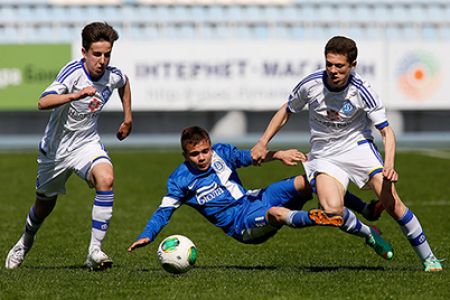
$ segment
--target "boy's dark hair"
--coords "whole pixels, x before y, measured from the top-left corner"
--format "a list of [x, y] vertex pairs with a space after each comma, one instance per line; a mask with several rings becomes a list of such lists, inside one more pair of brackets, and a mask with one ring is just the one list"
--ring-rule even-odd
[[116, 30], [106, 22], [94, 22], [85, 26], [82, 31], [82, 47], [87, 51], [94, 42], [105, 41], [110, 42], [112, 46], [115, 42], [119, 37], [119, 36]]
[[181, 136], [181, 144], [183, 152], [186, 153], [186, 149], [187, 145], [194, 145], [194, 146], [204, 140], [209, 141], [207, 142], [211, 143], [210, 138], [208, 133], [205, 129], [198, 126], [194, 126], [183, 129]]
[[328, 41], [325, 47], [325, 57], [328, 53], [332, 53], [346, 55], [348, 61], [351, 65], [355, 60], [356, 62], [358, 52], [356, 44], [352, 39], [346, 37], [340, 36], [335, 36]]

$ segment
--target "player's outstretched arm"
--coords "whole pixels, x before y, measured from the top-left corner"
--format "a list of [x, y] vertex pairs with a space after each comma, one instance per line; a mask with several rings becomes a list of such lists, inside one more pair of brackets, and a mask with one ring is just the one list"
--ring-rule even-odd
[[124, 120], [121, 124], [118, 130], [116, 135], [119, 140], [123, 140], [124, 139], [131, 133], [132, 127], [132, 121], [131, 98], [131, 91], [130, 82], [128, 78], [125, 84], [122, 88], [119, 88], [119, 95], [122, 102], [123, 111], [124, 115]]
[[52, 109], [67, 103], [81, 99], [88, 96], [92, 96], [96, 94], [96, 90], [93, 86], [89, 86], [84, 88], [80, 91], [75, 93], [63, 94], [48, 94], [40, 98], [38, 102], [38, 109], [43, 110]]
[[144, 237], [145, 238], [141, 238], [133, 243], [128, 247], [128, 252], [132, 252], [134, 249], [146, 246], [147, 245], [152, 242], [151, 241], [150, 238]]
[[282, 150], [276, 151], [273, 155], [274, 158], [283, 162], [285, 165], [290, 166], [294, 166], [298, 164], [300, 162], [305, 162], [307, 159], [306, 155], [302, 152], [296, 149], [291, 149], [287, 150]]
[[265, 160], [264, 158], [264, 162], [266, 162], [274, 160], [279, 160], [284, 164], [288, 166], [293, 166], [298, 165], [299, 162], [303, 162], [307, 160], [307, 156], [303, 153], [296, 149], [291, 149], [287, 150], [269, 151], [268, 151]]
[[285, 103], [275, 114], [272, 118], [267, 127], [265, 131], [255, 146], [251, 150], [252, 158], [256, 165], [260, 165], [264, 160], [268, 152], [267, 150], [267, 146], [270, 141], [275, 135], [284, 125], [288, 121], [290, 114], [287, 110], [287, 103]]

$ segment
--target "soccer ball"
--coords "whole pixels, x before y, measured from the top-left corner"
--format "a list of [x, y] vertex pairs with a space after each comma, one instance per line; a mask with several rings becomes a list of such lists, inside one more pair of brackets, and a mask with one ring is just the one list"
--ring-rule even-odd
[[196, 247], [192, 241], [188, 238], [182, 235], [171, 235], [163, 240], [160, 244], [157, 251], [158, 259], [160, 263], [164, 270], [171, 273], [177, 274], [184, 273], [191, 269], [195, 263], [197, 258], [197, 251]]

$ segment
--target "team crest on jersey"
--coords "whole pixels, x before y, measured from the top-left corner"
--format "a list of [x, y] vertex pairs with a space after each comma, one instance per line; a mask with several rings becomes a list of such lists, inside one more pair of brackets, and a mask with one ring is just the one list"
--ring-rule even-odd
[[223, 162], [219, 161], [215, 161], [214, 163], [213, 161], [213, 168], [216, 170], [220, 171], [224, 169], [224, 165]]
[[197, 196], [196, 194], [197, 202], [201, 205], [203, 205], [208, 202], [213, 200], [217, 197], [223, 194], [224, 192], [223, 188], [219, 186], [216, 182], [213, 182], [212, 184], [201, 188], [197, 190]]
[[346, 115], [350, 115], [355, 109], [355, 108], [349, 100], [346, 100], [343, 104], [342, 108], [341, 109], [342, 112]]
[[88, 106], [91, 112], [94, 112], [99, 109], [101, 105], [101, 101], [96, 98], [93, 98], [89, 104]]
[[105, 102], [106, 103], [109, 99], [112, 93], [112, 92], [107, 86], [101, 93], [103, 98]]

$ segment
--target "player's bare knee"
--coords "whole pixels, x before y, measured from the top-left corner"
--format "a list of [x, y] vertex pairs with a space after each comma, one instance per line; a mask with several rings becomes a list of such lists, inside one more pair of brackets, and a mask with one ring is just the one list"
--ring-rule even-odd
[[114, 180], [114, 176], [111, 174], [102, 174], [102, 175], [94, 177], [94, 183], [97, 190], [110, 190], [113, 188]]
[[284, 207], [271, 207], [268, 211], [269, 219], [269, 221], [271, 216], [275, 222], [280, 224], [284, 224], [285, 222], [286, 215], [288, 214], [290, 210]]
[[307, 199], [311, 199], [313, 193], [312, 188], [308, 181], [307, 180], [305, 175], [301, 175], [296, 177], [295, 178], [294, 183], [296, 190], [300, 192], [303, 198]]

